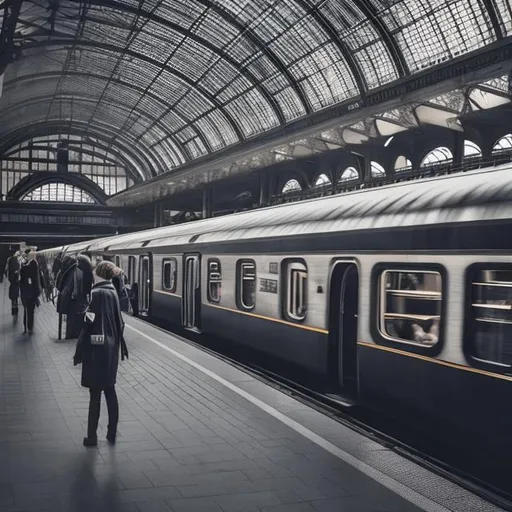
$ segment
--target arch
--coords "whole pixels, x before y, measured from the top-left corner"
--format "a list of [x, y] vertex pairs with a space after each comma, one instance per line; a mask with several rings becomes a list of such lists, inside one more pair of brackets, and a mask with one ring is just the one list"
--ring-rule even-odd
[[302, 189], [302, 187], [297, 179], [293, 178], [287, 181], [284, 185], [281, 192], [282, 193], [284, 194], [299, 191], [303, 190]]
[[497, 154], [503, 152], [507, 152], [512, 151], [512, 133], [509, 133], [497, 140], [493, 147], [492, 152], [493, 154]]
[[377, 162], [375, 161], [371, 161], [371, 177], [376, 178], [386, 177], [386, 172], [383, 166]]
[[340, 174], [339, 180], [338, 178], [338, 183], [342, 183], [359, 179], [359, 173], [355, 167], [351, 166], [347, 168]]
[[80, 189], [93, 198], [95, 202], [104, 205], [106, 202], [107, 197], [104, 191], [98, 185], [88, 178], [83, 175], [76, 173], [62, 173], [39, 171], [25, 177], [16, 184], [7, 194], [7, 200], [21, 200], [34, 190], [40, 188], [44, 185], [52, 183], [61, 183], [70, 185]]
[[[94, 123], [88, 125], [83, 121], [72, 120], [64, 129], [61, 121], [50, 121], [46, 124], [43, 119], [28, 125], [22, 125], [11, 131], [8, 137], [3, 138], [0, 142], [0, 155], [10, 148], [30, 138], [47, 135], [54, 133], [63, 132], [69, 135], [92, 136], [99, 140], [101, 144], [117, 154], [122, 161], [126, 163], [125, 167], [132, 171], [132, 179], [137, 183], [156, 176], [155, 168], [157, 160], [155, 160], [153, 153], [148, 152], [143, 146], [134, 144], [129, 140], [118, 138], [112, 146], [111, 141], [116, 132], [110, 127]], [[88, 128], [89, 133], [85, 134]]]
[[317, 176], [317, 177], [314, 182], [314, 187], [319, 187], [331, 184], [331, 180], [326, 173], [322, 173]]
[[89, 194], [82, 189], [68, 183], [66, 183], [55, 181], [56, 182], [47, 183], [35, 188], [23, 196], [20, 200], [25, 201], [50, 202], [85, 203], [95, 204], [96, 200]]
[[395, 161], [394, 170], [397, 172], [412, 170], [412, 162], [405, 156], [404, 155], [400, 155]]
[[482, 151], [480, 147], [475, 143], [473, 141], [469, 140], [465, 139], [467, 140], [464, 140], [464, 153], [463, 158], [466, 159], [477, 158], [481, 158], [482, 156]]
[[441, 146], [436, 148], [432, 150], [425, 156], [421, 162], [420, 167], [426, 167], [438, 165], [448, 164], [453, 162], [453, 155], [450, 149]]

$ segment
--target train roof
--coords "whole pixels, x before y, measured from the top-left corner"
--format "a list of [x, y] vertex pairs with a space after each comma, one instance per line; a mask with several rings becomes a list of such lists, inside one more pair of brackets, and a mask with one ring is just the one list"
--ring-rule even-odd
[[500, 167], [401, 183], [305, 201], [248, 211], [230, 215], [103, 238], [70, 245], [68, 251], [73, 252], [84, 250], [108, 252], [146, 247], [152, 247], [291, 236], [312, 233], [373, 229], [419, 225], [490, 220], [510, 217], [512, 213], [512, 165], [507, 164]]

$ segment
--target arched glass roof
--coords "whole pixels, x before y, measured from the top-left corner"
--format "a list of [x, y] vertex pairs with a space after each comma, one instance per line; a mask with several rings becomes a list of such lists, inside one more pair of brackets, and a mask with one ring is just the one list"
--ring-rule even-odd
[[62, 0], [48, 4], [30, 0], [24, 0], [15, 33], [16, 58], [5, 74], [3, 95], [0, 101], [0, 140], [8, 139], [12, 133], [21, 130], [36, 131], [49, 124], [71, 127], [86, 135], [99, 137], [138, 156], [139, 168], [148, 178], [331, 106], [358, 98], [371, 90], [481, 48], [512, 33], [512, 15], [507, 0], [484, 2], [477, 0], [231, 0]]
[[96, 203], [94, 198], [81, 189], [66, 183], [50, 183], [41, 186], [31, 191], [22, 198], [22, 201], [53, 202], [91, 203], [92, 204]]

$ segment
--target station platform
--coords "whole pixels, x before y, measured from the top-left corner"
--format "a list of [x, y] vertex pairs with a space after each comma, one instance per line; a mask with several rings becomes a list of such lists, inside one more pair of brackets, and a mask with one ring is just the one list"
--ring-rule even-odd
[[170, 334], [137, 319], [126, 316], [126, 337], [131, 359], [120, 363], [117, 388], [121, 406], [117, 445], [111, 447], [105, 439], [107, 414], [103, 401], [98, 448], [83, 448], [88, 408], [88, 391], [80, 386], [80, 367], [71, 364], [76, 341], [57, 340], [57, 315], [51, 303], [37, 307], [34, 334], [22, 334], [22, 310], [17, 321], [12, 318], [5, 282], [0, 288], [0, 512], [344, 512], [447, 512], [489, 512], [501, 509], [314, 410], [232, 366]]

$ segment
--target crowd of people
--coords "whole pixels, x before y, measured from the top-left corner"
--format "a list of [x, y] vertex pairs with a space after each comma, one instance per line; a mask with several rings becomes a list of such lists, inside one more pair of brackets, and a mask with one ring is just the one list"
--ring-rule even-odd
[[117, 395], [115, 388], [120, 353], [122, 361], [129, 356], [124, 336], [124, 323], [122, 311], [131, 312], [131, 299], [124, 272], [111, 261], [103, 260], [93, 266], [90, 254], [84, 253], [74, 256], [62, 253], [53, 262], [51, 269], [43, 254], [38, 254], [33, 247], [17, 252], [8, 259], [5, 270], [9, 283], [9, 297], [11, 301], [11, 312], [14, 317], [18, 315], [20, 298], [23, 309], [24, 332], [33, 333], [35, 310], [40, 304], [40, 297], [53, 303], [56, 294], [56, 311], [66, 318], [65, 339], [77, 339], [73, 361], [74, 365], [82, 364], [81, 385], [89, 389], [90, 397], [87, 434], [83, 441], [84, 446], [97, 446], [97, 432], [100, 413], [101, 393], [105, 394], [109, 420], [106, 438], [111, 444], [115, 443], [119, 416]]

